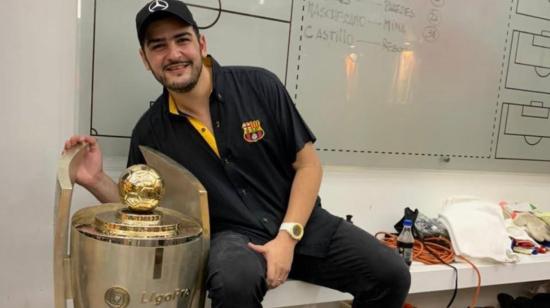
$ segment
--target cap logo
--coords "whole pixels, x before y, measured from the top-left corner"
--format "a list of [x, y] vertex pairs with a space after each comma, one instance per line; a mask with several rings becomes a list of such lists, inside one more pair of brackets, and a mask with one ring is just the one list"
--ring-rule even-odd
[[243, 139], [248, 142], [251, 143], [256, 142], [260, 140], [265, 136], [265, 132], [261, 126], [261, 122], [258, 120], [253, 120], [255, 121], [250, 121], [242, 123], [243, 135]]
[[156, 0], [152, 2], [151, 2], [148, 8], [148, 9], [151, 13], [157, 11], [161, 10], [165, 10], [167, 9], [169, 5], [166, 1], [162, 0]]

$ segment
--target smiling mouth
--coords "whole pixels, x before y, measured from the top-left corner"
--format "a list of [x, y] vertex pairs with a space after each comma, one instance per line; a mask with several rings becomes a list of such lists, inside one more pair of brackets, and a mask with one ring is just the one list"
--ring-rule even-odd
[[190, 66], [192, 64], [189, 62], [183, 62], [181, 63], [171, 64], [165, 67], [164, 71], [176, 71], [184, 69]]

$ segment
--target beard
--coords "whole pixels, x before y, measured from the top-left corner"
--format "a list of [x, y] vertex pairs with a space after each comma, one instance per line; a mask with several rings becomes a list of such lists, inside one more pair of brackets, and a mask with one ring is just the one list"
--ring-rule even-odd
[[186, 93], [192, 90], [197, 84], [202, 71], [202, 63], [198, 63], [198, 65], [194, 62], [190, 62], [191, 71], [188, 79], [184, 81], [169, 81], [165, 73], [166, 68], [171, 65], [185, 64], [190, 61], [176, 61], [165, 65], [160, 73], [153, 73], [156, 80], [169, 90], [173, 91], [177, 93]]

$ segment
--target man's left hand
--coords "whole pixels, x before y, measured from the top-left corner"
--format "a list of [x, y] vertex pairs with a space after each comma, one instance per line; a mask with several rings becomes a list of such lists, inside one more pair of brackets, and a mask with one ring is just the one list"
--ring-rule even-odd
[[286, 281], [292, 264], [294, 252], [294, 248], [297, 242], [296, 240], [292, 239], [288, 233], [284, 231], [280, 231], [275, 239], [272, 240], [263, 245], [257, 245], [250, 243], [248, 245], [251, 249], [263, 255], [267, 263], [267, 269], [266, 278], [268, 286], [271, 289], [276, 288]]

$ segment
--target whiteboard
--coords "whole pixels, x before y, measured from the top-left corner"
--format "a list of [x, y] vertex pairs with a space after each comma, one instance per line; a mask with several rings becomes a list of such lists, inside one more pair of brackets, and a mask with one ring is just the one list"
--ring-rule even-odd
[[[534, 171], [550, 172], [550, 2], [541, 0], [421, 0], [196, 0], [187, 2], [207, 40], [208, 50], [222, 65], [243, 65], [262, 66], [274, 72], [284, 83], [306, 121], [318, 138], [316, 146], [325, 163], [376, 166]], [[81, 130], [103, 138], [110, 152], [126, 155], [127, 140], [136, 121], [161, 91], [161, 87], [144, 68], [139, 58], [134, 19], [136, 13], [148, 0], [82, 0], [79, 22], [81, 42], [80, 74]]]

